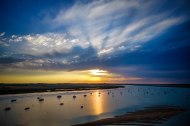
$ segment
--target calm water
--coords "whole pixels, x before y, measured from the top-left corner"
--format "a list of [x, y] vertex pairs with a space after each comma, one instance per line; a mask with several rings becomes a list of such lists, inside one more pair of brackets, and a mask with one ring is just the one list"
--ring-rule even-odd
[[[156, 124], [159, 125], [184, 125], [182, 126], [188, 125], [188, 119], [190, 116], [190, 112], [189, 108], [190, 104], [190, 89], [184, 88], [159, 87], [147, 86], [135, 86], [131, 85], [124, 88], [107, 90], [78, 91], [59, 92], [37, 93], [24, 94], [8, 95], [4, 95], [0, 96], [0, 125], [3, 126], [52, 126], [59, 126], [76, 124], [114, 116], [117, 115], [123, 114], [127, 112], [142, 109], [146, 107], [157, 105], [171, 105], [180, 106], [188, 110], [183, 113], [168, 120], [162, 124]], [[39, 96], [44, 98], [44, 102], [39, 102], [37, 98]], [[4, 111], [4, 107], [11, 107], [11, 111]], [[11, 103], [11, 99], [17, 99], [17, 102]], [[23, 109], [30, 106], [30, 110], [25, 110]], [[57, 96], [61, 94], [62, 98], [58, 99]], [[76, 99], [73, 99], [73, 95], [76, 95]], [[88, 97], [83, 97], [85, 93]], [[80, 108], [82, 104], [85, 108]], [[63, 106], [59, 105], [64, 102]]]

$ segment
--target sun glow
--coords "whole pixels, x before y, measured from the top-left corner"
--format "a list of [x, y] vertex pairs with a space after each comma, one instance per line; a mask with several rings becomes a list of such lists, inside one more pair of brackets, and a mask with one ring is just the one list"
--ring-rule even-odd
[[91, 69], [93, 70], [89, 70], [91, 75], [98, 76], [104, 76], [108, 75], [108, 71], [97, 69]]

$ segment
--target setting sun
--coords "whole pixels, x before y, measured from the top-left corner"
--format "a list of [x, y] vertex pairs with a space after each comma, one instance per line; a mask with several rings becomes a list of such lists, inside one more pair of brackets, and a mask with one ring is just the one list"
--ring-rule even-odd
[[104, 70], [96, 69], [92, 69], [91, 71], [90, 69], [90, 74], [96, 76], [103, 76], [108, 75], [108, 71]]

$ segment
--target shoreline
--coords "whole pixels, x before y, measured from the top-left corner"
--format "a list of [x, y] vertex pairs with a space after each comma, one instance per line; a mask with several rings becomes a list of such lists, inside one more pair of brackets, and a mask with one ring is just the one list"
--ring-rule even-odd
[[109, 125], [132, 125], [136, 124], [141, 125], [152, 125], [160, 123], [162, 123], [168, 119], [181, 113], [185, 111], [186, 110], [180, 107], [174, 106], [155, 106], [153, 107], [145, 107], [144, 109], [135, 111], [136, 112], [129, 112], [125, 114], [117, 116], [111, 118], [107, 118], [94, 121], [85, 123], [78, 124], [72, 125], [75, 126], [92, 126]]

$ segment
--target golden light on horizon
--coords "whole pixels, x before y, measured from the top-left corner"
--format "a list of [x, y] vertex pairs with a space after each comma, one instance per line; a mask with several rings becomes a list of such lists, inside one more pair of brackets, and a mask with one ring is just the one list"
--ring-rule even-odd
[[111, 73], [110, 71], [100, 69], [96, 68], [98, 69], [79, 70], [71, 71], [54, 71], [48, 70], [50, 71], [38, 70], [27, 70], [13, 69], [9, 71], [8, 70], [6, 74], [0, 74], [0, 83], [116, 83], [114, 82], [118, 83], [120, 82], [123, 83], [132, 80], [139, 80], [139, 78], [129, 77], [127, 78], [115, 73]]
[[[0, 83], [102, 83], [102, 79], [103, 81], [104, 79], [103, 75], [106, 75], [107, 73], [106, 71], [100, 70], [85, 70], [67, 71], [40, 71], [24, 70], [20, 70], [14, 69], [8, 73], [4, 75], [0, 75]], [[93, 73], [93, 77], [92, 75]]]

